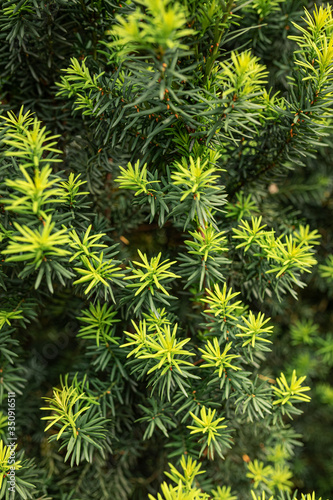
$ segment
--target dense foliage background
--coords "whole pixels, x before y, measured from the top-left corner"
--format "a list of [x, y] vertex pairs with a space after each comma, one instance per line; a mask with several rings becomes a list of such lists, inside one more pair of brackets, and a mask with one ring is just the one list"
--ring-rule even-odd
[[[333, 22], [330, 4], [305, 0], [202, 1], [130, 0], [119, 3], [107, 0], [21, 0], [15, 3], [2, 1], [0, 16], [1, 168], [0, 273], [0, 330], [1, 399], [0, 497], [62, 500], [155, 498], [166, 479], [161, 499], [195, 500], [280, 499], [315, 492], [313, 499], [333, 497], [333, 334], [331, 330], [333, 286], [332, 198], [332, 163]], [[16, 494], [9, 491], [8, 432], [8, 393], [16, 392], [15, 427], [17, 446]], [[207, 472], [199, 476], [198, 463]]]

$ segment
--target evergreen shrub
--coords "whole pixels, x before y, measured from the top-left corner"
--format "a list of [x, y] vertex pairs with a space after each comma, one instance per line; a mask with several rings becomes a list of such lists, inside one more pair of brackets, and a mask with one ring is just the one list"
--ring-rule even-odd
[[[1, 187], [0, 266], [0, 401], [0, 498], [52, 500], [325, 500], [333, 491], [332, 381], [333, 335], [328, 330], [333, 289], [332, 190], [333, 20], [330, 3], [301, 0], [125, 0], [120, 3], [110, 0], [2, 0], [1, 5], [0, 81], [2, 109], [0, 117]], [[305, 453], [298, 448], [306, 441]]]

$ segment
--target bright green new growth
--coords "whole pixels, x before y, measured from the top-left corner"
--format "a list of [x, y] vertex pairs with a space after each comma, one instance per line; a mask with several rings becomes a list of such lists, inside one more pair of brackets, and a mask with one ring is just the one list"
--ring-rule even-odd
[[112, 306], [107, 308], [107, 303], [104, 303], [102, 307], [98, 300], [96, 307], [92, 302], [90, 305], [89, 310], [82, 310], [83, 316], [77, 318], [83, 323], [88, 325], [80, 328], [78, 335], [78, 337], [82, 337], [88, 339], [94, 339], [98, 347], [100, 343], [101, 338], [106, 345], [109, 342], [118, 344], [117, 339], [112, 336], [114, 332], [114, 324], [121, 320], [115, 318], [117, 312], [112, 310]]
[[301, 385], [305, 379], [306, 375], [297, 379], [296, 372], [294, 369], [291, 379], [290, 384], [288, 383], [284, 374], [282, 372], [280, 378], [277, 378], [278, 387], [273, 387], [273, 389], [277, 398], [273, 403], [273, 405], [279, 405], [277, 404], [286, 405], [284, 404], [290, 405], [294, 402], [300, 401], [301, 402], [308, 402], [311, 398], [303, 392], [309, 391], [311, 387], [302, 387]]
[[254, 461], [249, 463], [248, 466], [248, 470], [247, 477], [248, 477], [252, 480], [254, 484], [254, 488], [257, 488], [261, 482], [268, 484], [269, 480], [269, 476], [271, 475], [272, 470], [271, 466], [267, 466], [262, 462], [256, 459]]
[[269, 339], [265, 338], [265, 334], [269, 334], [272, 332], [273, 326], [265, 326], [270, 320], [270, 318], [264, 319], [264, 314], [260, 312], [256, 318], [250, 310], [248, 320], [242, 316], [245, 326], [237, 325], [237, 327], [241, 329], [243, 333], [236, 334], [236, 336], [243, 337], [244, 341], [242, 345], [243, 347], [249, 344], [254, 348], [256, 344], [261, 342], [272, 343]]
[[129, 357], [133, 355], [137, 355], [136, 356], [141, 354], [141, 352], [146, 352], [148, 345], [147, 343], [148, 341], [146, 326], [146, 320], [140, 321], [138, 326], [132, 319], [132, 323], [137, 333], [125, 332], [128, 336], [127, 340], [131, 341], [123, 345], [120, 347], [136, 346], [134, 350], [133, 348], [126, 357]]
[[202, 465], [195, 460], [193, 460], [191, 456], [186, 457], [183, 455], [180, 461], [180, 465], [182, 469], [182, 473], [175, 468], [173, 464], [169, 463], [170, 468], [170, 472], [165, 473], [168, 477], [176, 483], [180, 481], [182, 482], [186, 491], [190, 491], [192, 489], [194, 480], [196, 479], [198, 475], [202, 474], [206, 471], [200, 471]]
[[70, 258], [70, 262], [71, 261], [79, 257], [82, 259], [83, 256], [89, 257], [98, 261], [98, 257], [92, 248], [104, 248], [108, 246], [101, 243], [97, 243], [105, 234], [103, 233], [95, 235], [90, 235], [91, 230], [93, 226], [90, 225], [81, 240], [75, 230], [71, 231], [70, 234], [71, 240], [70, 245], [72, 249], [76, 250], [75, 254]]
[[52, 153], [61, 153], [61, 151], [53, 147], [58, 143], [53, 140], [58, 138], [58, 136], [50, 136], [45, 126], [41, 128], [41, 123], [36, 117], [32, 118], [30, 111], [23, 115], [23, 107], [21, 107], [18, 117], [11, 112], [9, 112], [7, 117], [1, 116], [4, 121], [0, 129], [5, 131], [5, 135], [3, 142], [9, 146], [9, 150], [5, 152], [5, 156], [18, 157], [23, 161], [24, 168], [32, 167], [39, 168], [40, 163], [45, 162], [58, 162], [62, 160], [53, 157]]
[[232, 299], [241, 293], [237, 292], [232, 293], [232, 287], [227, 290], [227, 286], [225, 282], [221, 291], [218, 284], [214, 284], [214, 292], [210, 290], [206, 290], [207, 294], [207, 298], [200, 299], [205, 303], [209, 304], [209, 308], [204, 312], [213, 312], [215, 316], [219, 315], [219, 316], [232, 319], [236, 319], [235, 313], [238, 317], [244, 309], [241, 301], [232, 302]]
[[265, 485], [272, 491], [276, 492], [291, 492], [292, 481], [290, 481], [292, 474], [289, 469], [287, 465], [275, 465], [274, 467], [269, 465], [265, 466], [263, 462], [258, 460], [254, 460], [248, 464], [248, 471], [247, 476], [252, 480], [254, 484], [254, 488]]
[[214, 254], [220, 254], [227, 251], [229, 249], [223, 245], [227, 244], [226, 243], [226, 238], [224, 232], [218, 233], [211, 225], [206, 228], [200, 228], [194, 232], [188, 232], [194, 239], [194, 241], [185, 241], [186, 245], [192, 249], [187, 253], [202, 256], [203, 261], [207, 261], [209, 259], [214, 259]]
[[222, 487], [218, 486], [216, 490], [211, 490], [212, 500], [237, 500], [237, 495], [236, 497], [233, 493], [232, 495], [231, 487], [223, 486]]
[[56, 84], [60, 90], [57, 94], [59, 96], [65, 95], [70, 96], [75, 96], [75, 110], [82, 110], [83, 115], [92, 115], [95, 107], [93, 97], [93, 92], [98, 92], [102, 90], [99, 84], [99, 80], [103, 76], [104, 72], [101, 73], [92, 77], [88, 68], [85, 63], [85, 59], [80, 62], [76, 58], [72, 58], [70, 67], [62, 70], [68, 73], [64, 76], [61, 76], [61, 83], [57, 82]]
[[226, 448], [230, 446], [230, 435], [225, 431], [220, 431], [223, 429], [227, 429], [227, 425], [220, 425], [220, 423], [226, 419], [222, 417], [214, 419], [216, 411], [209, 408], [207, 412], [205, 406], [203, 406], [200, 411], [200, 418], [190, 411], [190, 414], [193, 420], [193, 425], [186, 427], [191, 429], [191, 434], [204, 434], [201, 438], [199, 436], [199, 443], [202, 444], [199, 457], [206, 450], [208, 459], [214, 460], [214, 451], [216, 451], [220, 457], [224, 458], [222, 452], [222, 445]]
[[[331, 144], [333, 34], [332, 7], [316, 6], [313, 14], [306, 10], [303, 22], [298, 2], [277, 0], [237, 1], [162, 0], [51, 2], [28, 0], [4, 8], [0, 15], [4, 49], [0, 52], [2, 105], [0, 132], [1, 163], [0, 286], [3, 291], [0, 307], [0, 400], [17, 393], [18, 468], [16, 496], [20, 499], [107, 500], [111, 493], [116, 500], [241, 500], [315, 500], [315, 493], [299, 496], [293, 488], [310, 480], [302, 470], [306, 455], [293, 456], [300, 437], [287, 422], [302, 413], [298, 405], [309, 400], [306, 375], [321, 412], [327, 416], [333, 400], [329, 379], [333, 362], [333, 338], [330, 330], [322, 336], [332, 292], [333, 263], [331, 233], [320, 221], [331, 217], [331, 181], [324, 144]], [[0, 414], [0, 497], [8, 494], [8, 448], [4, 430], [13, 415], [5, 410]], [[308, 296], [327, 294], [328, 298], [304, 311], [302, 292], [316, 263], [321, 262]], [[316, 415], [312, 407], [296, 424], [308, 426], [309, 443], [315, 434]], [[38, 426], [39, 397], [47, 401], [45, 437]], [[23, 449], [38, 462], [38, 476], [31, 458], [23, 461]], [[23, 101], [36, 115], [22, 107], [17, 114], [7, 109], [20, 107]], [[319, 466], [328, 472], [325, 451]], [[160, 482], [168, 463], [167, 481]]]
[[132, 262], [143, 269], [130, 268], [134, 275], [127, 276], [123, 279], [139, 279], [139, 283], [131, 283], [126, 286], [130, 288], [138, 288], [135, 293], [136, 296], [147, 287], [153, 296], [154, 294], [154, 288], [160, 289], [165, 295], [169, 295], [168, 291], [161, 285], [161, 281], [171, 278], [177, 278], [181, 277], [167, 270], [176, 262], [170, 262], [167, 260], [160, 262], [162, 254], [161, 253], [157, 256], [148, 261], [147, 256], [138, 250], [138, 253], [143, 262], [134, 261]]
[[149, 195], [150, 195], [156, 190], [146, 187], [153, 183], [158, 183], [158, 181], [151, 181], [147, 180], [147, 163], [140, 169], [140, 163], [138, 159], [133, 169], [132, 164], [128, 162], [127, 169], [120, 167], [121, 174], [114, 180], [119, 183], [121, 188], [124, 188], [136, 191], [135, 196], [137, 196], [143, 193]]
[[174, 366], [179, 373], [183, 373], [179, 365], [187, 365], [192, 366], [192, 363], [176, 358], [181, 355], [191, 356], [192, 353], [182, 348], [191, 339], [187, 339], [177, 342], [176, 335], [178, 325], [174, 326], [172, 333], [169, 324], [161, 329], [158, 329], [156, 336], [148, 339], [146, 344], [149, 354], [142, 354], [138, 357], [141, 359], [155, 359], [159, 362], [149, 370], [148, 374], [164, 366], [161, 375], [164, 375], [168, 370], [172, 370]]
[[311, 247], [304, 246], [302, 243], [298, 243], [292, 239], [292, 234], [290, 237], [286, 236], [284, 243], [280, 239], [276, 240], [276, 245], [274, 249], [267, 252], [267, 257], [277, 261], [280, 265], [272, 268], [267, 272], [277, 272], [277, 277], [278, 277], [285, 273], [290, 274], [295, 280], [295, 277], [292, 271], [294, 269], [309, 272], [309, 268], [316, 264], [318, 262], [312, 257], [313, 253], [308, 251]]
[[[152, 381], [154, 387], [167, 388], [167, 397], [170, 402], [170, 391], [176, 384], [187, 397], [186, 387], [188, 387], [187, 378], [199, 378], [195, 375], [191, 374], [189, 370], [193, 369], [193, 363], [185, 360], [195, 354], [183, 348], [191, 339], [178, 340], [177, 335], [178, 324], [174, 325], [172, 332], [169, 324], [165, 324], [160, 327], [156, 325], [156, 329], [153, 333], [147, 332], [146, 319], [138, 325], [131, 321], [137, 333], [126, 332], [128, 342], [119, 346], [123, 348], [132, 347], [126, 357], [134, 356], [134, 358], [147, 360], [143, 369], [140, 370], [142, 374], [153, 375], [148, 379]], [[133, 371], [137, 370], [135, 361]]]
[[53, 170], [47, 165], [40, 170], [35, 168], [34, 177], [32, 178], [23, 166], [19, 168], [24, 176], [25, 180], [21, 179], [14, 180], [8, 179], [6, 181], [7, 186], [25, 195], [23, 196], [12, 195], [11, 199], [6, 199], [2, 202], [8, 204], [7, 209], [19, 213], [25, 214], [33, 213], [45, 219], [47, 215], [43, 208], [44, 205], [50, 203], [61, 203], [62, 200], [63, 190], [58, 187], [52, 187], [59, 182], [59, 178], [50, 179], [50, 175]]
[[205, 349], [199, 348], [199, 351], [203, 353], [202, 358], [207, 362], [201, 365], [202, 368], [207, 367], [215, 367], [214, 373], [218, 373], [218, 375], [221, 379], [223, 373], [228, 369], [236, 370], [240, 370], [241, 368], [231, 363], [233, 359], [240, 357], [240, 355], [228, 354], [228, 353], [232, 348], [232, 342], [228, 343], [224, 348], [222, 353], [216, 337], [213, 340], [213, 344], [208, 340]]
[[58, 248], [64, 246], [69, 243], [69, 239], [66, 235], [66, 230], [53, 231], [55, 225], [50, 216], [47, 216], [44, 223], [40, 225], [40, 230], [33, 230], [26, 226], [21, 227], [18, 223], [14, 223], [21, 236], [15, 236], [15, 240], [9, 243], [8, 248], [2, 252], [11, 256], [7, 257], [7, 261], [22, 261], [33, 260], [36, 269], [40, 267], [43, 261], [45, 262], [52, 256], [56, 256], [60, 257], [70, 255], [70, 252], [64, 248]]
[[75, 267], [74, 269], [82, 277], [72, 283], [76, 285], [84, 284], [88, 283], [88, 286], [84, 289], [84, 293], [89, 295], [89, 292], [99, 290], [97, 289], [104, 290], [104, 298], [106, 299], [108, 292], [114, 302], [114, 298], [112, 290], [110, 286], [110, 282], [114, 282], [121, 286], [123, 286], [118, 278], [122, 278], [124, 273], [118, 273], [122, 269], [114, 265], [112, 259], [106, 262], [103, 257], [103, 252], [101, 252], [98, 257], [96, 254], [91, 260], [83, 255], [81, 258], [81, 265], [85, 267]]
[[155, 45], [162, 56], [167, 50], [181, 48], [187, 48], [187, 46], [180, 43], [179, 39], [191, 34], [192, 30], [183, 28], [186, 21], [185, 10], [181, 4], [176, 2], [170, 7], [170, 1], [162, 0], [138, 0], [135, 2], [144, 8], [139, 7], [125, 19], [119, 16], [117, 18], [118, 24], [108, 33], [117, 39], [108, 46], [117, 46], [122, 48], [117, 57], [123, 58], [130, 52], [140, 49], [143, 50], [149, 50]]
[[[170, 305], [166, 297], [171, 297], [169, 293], [167, 284], [180, 276], [168, 270], [176, 261], [169, 262], [169, 259], [160, 262], [162, 255], [160, 252], [156, 257], [152, 257], [149, 262], [147, 256], [138, 249], [138, 254], [143, 262], [133, 261], [128, 269], [134, 274], [124, 277], [124, 280], [131, 280], [132, 282], [126, 285], [127, 288], [134, 289], [132, 305], [136, 304], [134, 310], [135, 314], [139, 308], [144, 305], [151, 311], [156, 314], [156, 302], [162, 302], [163, 304]], [[133, 264], [140, 267], [137, 269]]]
[[246, 240], [240, 244], [235, 248], [240, 248], [245, 247], [244, 249], [245, 253], [253, 244], [258, 243], [263, 240], [261, 239], [268, 234], [272, 234], [272, 232], [268, 233], [264, 229], [267, 224], [261, 225], [262, 220], [262, 216], [258, 217], [260, 218], [251, 217], [252, 228], [248, 221], [241, 220], [241, 224], [238, 229], [232, 228], [235, 234], [233, 237], [236, 239]]
[[72, 454], [71, 463], [72, 467], [75, 461], [78, 466], [83, 456], [88, 462], [92, 462], [93, 450], [96, 449], [103, 453], [102, 443], [105, 438], [105, 432], [103, 426], [106, 420], [98, 416], [91, 416], [90, 410], [93, 405], [99, 405], [95, 397], [85, 393], [84, 388], [86, 381], [85, 377], [81, 383], [77, 381], [77, 374], [70, 385], [68, 382], [68, 373], [61, 382], [61, 388], [53, 388], [53, 398], [44, 397], [43, 399], [50, 404], [48, 407], [42, 407], [41, 410], [52, 411], [51, 415], [40, 418], [51, 422], [45, 427], [45, 432], [52, 427], [59, 429], [56, 434], [52, 434], [51, 440], [58, 440], [63, 436], [63, 443], [61, 447], [67, 446], [66, 461]]
[[[81, 391], [79, 386], [75, 380], [71, 386], [68, 385], [68, 375], [61, 385], [61, 389], [54, 388], [53, 393], [53, 398], [42, 398], [51, 405], [40, 409], [45, 410], [51, 410], [56, 414], [42, 418], [42, 420], [48, 420], [52, 421], [47, 426], [45, 431], [59, 422], [63, 423], [65, 421], [60, 430], [57, 436], [57, 440], [61, 437], [62, 433], [70, 426], [72, 430], [75, 440], [77, 436], [77, 429], [76, 422], [80, 415], [90, 408], [92, 401]], [[89, 402], [90, 406], [82, 406]]]
[[230, 63], [220, 63], [221, 71], [217, 75], [218, 79], [222, 81], [227, 89], [222, 93], [226, 96], [232, 93], [234, 94], [234, 100], [245, 97], [248, 99], [254, 96], [256, 92], [261, 91], [263, 84], [268, 82], [265, 79], [268, 74], [264, 65], [259, 64], [259, 59], [251, 54], [251, 51], [245, 51], [241, 53], [233, 52], [232, 51]]
[[[177, 486], [168, 485], [165, 481], [161, 487], [163, 495], [158, 494], [156, 498], [149, 494], [149, 500], [207, 500], [237, 500], [239, 497], [233, 494], [230, 487], [224, 486], [219, 486], [208, 494], [203, 492], [200, 488], [200, 474], [205, 474], [201, 469], [201, 464], [197, 465], [197, 462], [190, 457], [182, 456], [180, 463], [183, 472], [179, 471], [170, 463], [170, 472], [165, 472], [166, 476], [171, 479]], [[302, 494], [298, 496], [296, 491], [292, 496], [280, 496], [272, 495], [266, 496], [266, 492], [270, 490], [289, 493], [291, 484], [290, 480], [290, 471], [285, 467], [276, 466], [278, 467], [265, 466], [263, 462], [256, 460], [248, 464], [248, 471], [247, 475], [252, 481], [253, 487], [263, 486], [266, 490], [259, 494], [251, 489], [251, 496], [253, 500], [282, 500], [286, 498], [293, 500], [316, 500], [315, 493]], [[318, 500], [323, 500], [319, 497]]]
[[10, 327], [11, 325], [11, 321], [18, 319], [23, 319], [23, 318], [22, 314], [21, 316], [22, 310], [12, 311], [0, 310], [0, 331], [7, 323]]
[[86, 191], [84, 192], [80, 191], [81, 186], [88, 181], [83, 181], [78, 178], [82, 175], [80, 173], [76, 176], [72, 173], [70, 173], [67, 180], [59, 183], [63, 190], [61, 194], [62, 200], [63, 201], [68, 204], [70, 208], [74, 208], [80, 203], [79, 198], [90, 193]]
[[[21, 462], [22, 461], [16, 461], [12, 464], [10, 460], [11, 454], [11, 447], [4, 445], [3, 441], [1, 439], [0, 441], [0, 473], [1, 471], [0, 480], [0, 489], [1, 487], [3, 482], [3, 478], [7, 475], [10, 470], [18, 470], [22, 467]], [[14, 449], [15, 449], [17, 445], [16, 444]]]
[[220, 189], [216, 185], [216, 181], [219, 177], [216, 173], [216, 168], [208, 168], [208, 160], [206, 160], [203, 163], [199, 157], [194, 160], [191, 155], [189, 158], [189, 165], [185, 164], [177, 163], [174, 165], [177, 170], [178, 171], [171, 174], [171, 178], [175, 186], [182, 186], [182, 195], [180, 199], [181, 202], [185, 200], [189, 195], [193, 195], [193, 199], [198, 199], [200, 202], [200, 196], [205, 193], [206, 189], [209, 188], [216, 190]]

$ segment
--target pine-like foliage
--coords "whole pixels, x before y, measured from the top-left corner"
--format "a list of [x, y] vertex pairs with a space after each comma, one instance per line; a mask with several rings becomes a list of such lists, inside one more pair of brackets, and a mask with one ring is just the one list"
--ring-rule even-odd
[[[2, 3], [0, 15], [2, 45], [0, 51], [2, 113], [0, 117], [1, 220], [0, 225], [0, 372], [0, 498], [54, 500], [326, 500], [333, 488], [333, 438], [326, 429], [330, 429], [333, 400], [333, 334], [327, 330], [333, 293], [332, 186], [331, 162], [333, 83], [333, 16], [330, 4], [297, 0], [183, 0], [127, 0], [120, 4], [109, 0], [20, 0]], [[303, 434], [316, 460], [297, 451]]]

